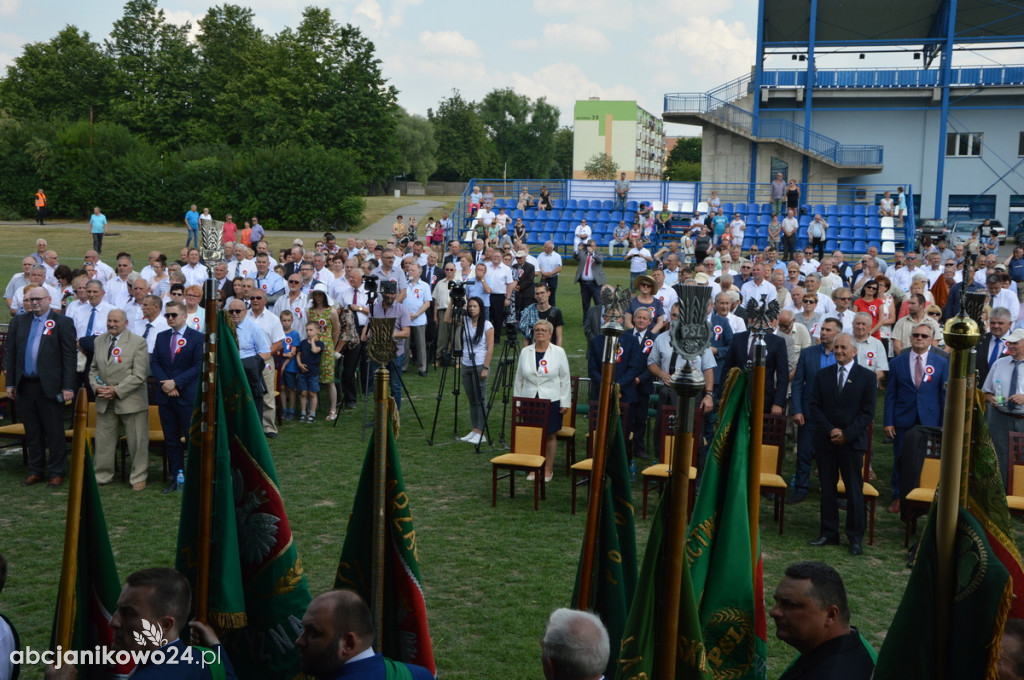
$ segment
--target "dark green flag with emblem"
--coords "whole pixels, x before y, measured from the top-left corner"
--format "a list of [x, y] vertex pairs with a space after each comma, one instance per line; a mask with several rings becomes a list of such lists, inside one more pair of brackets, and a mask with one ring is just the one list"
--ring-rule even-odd
[[[982, 398], [975, 396], [972, 426], [972, 444], [969, 461], [967, 505], [959, 507], [954, 551], [955, 579], [951, 602], [949, 639], [944, 643], [950, 652], [945, 656], [946, 677], [994, 680], [999, 677], [998, 664], [1001, 636], [1007, 617], [1021, 618], [1024, 614], [1024, 573], [1019, 552], [1013, 540], [1014, 528], [1009, 514], [1001, 475], [982, 408]], [[935, 529], [936, 504], [933, 503], [919, 544], [915, 563], [901, 601], [878, 656], [874, 677], [880, 680], [937, 677], [935, 594], [938, 560]]]
[[[591, 611], [600, 617], [608, 631], [612, 651], [617, 650], [637, 584], [637, 560], [634, 507], [632, 502], [631, 485], [622, 424], [618, 406], [618, 387], [614, 386], [607, 426], [609, 431], [606, 446], [605, 481], [603, 485], [597, 541], [594, 558]], [[571, 607], [576, 608], [579, 585], [579, 572], [578, 568]], [[615, 654], [611, 653], [606, 674], [610, 678], [615, 668]]]
[[[209, 622], [220, 634], [227, 654], [239, 677], [255, 680], [290, 680], [297, 675], [299, 655], [294, 643], [301, 631], [301, 619], [311, 599], [303, 568], [295, 546], [261, 420], [246, 380], [236, 341], [220, 311], [216, 366], [216, 432], [213, 492], [213, 547], [210, 569]], [[178, 538], [176, 567], [196, 589], [197, 575], [201, 448], [200, 409], [193, 416]]]
[[694, 592], [698, 599], [698, 609], [708, 667], [712, 677], [734, 680], [764, 678], [766, 673], [766, 623], [760, 558], [756, 567], [751, 564], [751, 536], [747, 503], [759, 504], [759, 498], [748, 499], [750, 428], [750, 406], [747, 393], [748, 374], [735, 369], [727, 379], [717, 428], [709, 450], [689, 527], [686, 551]]

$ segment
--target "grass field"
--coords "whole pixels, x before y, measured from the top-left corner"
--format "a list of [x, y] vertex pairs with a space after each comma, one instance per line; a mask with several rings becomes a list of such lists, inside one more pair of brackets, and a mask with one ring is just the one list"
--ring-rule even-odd
[[[440, 372], [434, 370], [425, 379], [409, 373], [408, 387], [426, 429], [419, 429], [409, 402], [403, 404], [399, 451], [415, 518], [421, 571], [439, 673], [444, 678], [540, 679], [539, 639], [551, 609], [569, 604], [584, 526], [584, 514], [570, 515], [570, 484], [559, 463], [546, 500], [535, 513], [529, 490], [521, 487], [515, 500], [500, 495], [496, 509], [491, 507], [489, 452], [476, 456], [470, 446], [453, 441], [470, 430], [465, 399], [458, 405], [459, 423], [453, 423], [452, 373], [439, 398]], [[335, 427], [322, 421], [311, 425], [285, 424], [271, 448], [296, 543], [314, 594], [332, 586], [360, 466], [365, 453], [368, 420], [360, 410], [346, 412]], [[42, 650], [48, 643], [60, 568], [66, 489], [22, 488], [19, 484], [26, 473], [19, 448], [0, 452], [0, 549], [11, 563], [7, 587], [0, 596], [0, 610], [18, 626], [24, 644]], [[902, 525], [879, 504], [875, 540], [862, 557], [851, 558], [845, 548], [810, 548], [805, 541], [818, 535], [818, 494], [814, 481], [808, 502], [787, 508], [784, 535], [779, 536], [768, 501], [761, 504], [761, 534], [768, 601], [787, 564], [815, 558], [830, 562], [843, 574], [849, 592], [854, 622], [877, 649], [881, 644], [907, 579]], [[139, 494], [118, 483], [101, 489], [112, 544], [122, 576], [142, 567], [172, 564], [179, 513], [178, 495], [161, 496], [159, 456], [151, 457], [150, 488]], [[69, 265], [91, 244], [85, 228], [44, 230], [33, 227], [0, 227], [0, 280], [7, 281], [38, 236], [45, 236]], [[569, 271], [557, 296], [566, 318], [565, 344], [575, 375], [585, 375], [585, 351], [579, 297]], [[183, 243], [184, 233], [128, 231], [108, 241], [107, 253], [129, 250], [141, 261], [150, 248], [173, 252]], [[792, 649], [774, 639], [774, 625], [769, 621], [769, 678], [777, 677], [795, 654]], [[892, 447], [880, 443], [881, 427], [875, 428], [875, 468], [881, 481], [889, 479]], [[649, 521], [640, 520], [640, 484], [633, 485], [640, 553], [646, 543]], [[441, 408], [435, 447], [426, 443], [437, 405]], [[626, 283], [627, 271], [611, 267], [612, 282]], [[32, 680], [43, 677], [39, 669], [24, 669], [21, 677]], [[793, 470], [792, 452], [785, 459], [786, 478]], [[496, 414], [489, 423], [495, 433], [501, 428]], [[272, 247], [285, 246], [270, 235]]]

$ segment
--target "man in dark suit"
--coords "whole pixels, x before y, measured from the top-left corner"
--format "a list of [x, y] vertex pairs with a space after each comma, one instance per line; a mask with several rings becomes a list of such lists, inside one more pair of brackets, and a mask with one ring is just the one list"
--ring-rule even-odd
[[162, 492], [169, 493], [176, 488], [175, 479], [178, 470], [184, 470], [184, 454], [181, 439], [188, 437], [202, 363], [204, 338], [202, 334], [186, 325], [185, 305], [176, 301], [166, 304], [165, 317], [171, 328], [158, 334], [154, 351], [151, 357], [151, 374], [159, 383], [155, 398], [159, 411], [169, 466], [172, 476], [171, 482]]
[[[787, 349], [785, 341], [772, 333], [768, 333], [763, 337], [766, 344], [765, 411], [780, 416], [784, 411], [788, 388], [789, 376]], [[722, 368], [722, 375], [727, 376], [732, 367], [745, 368], [747, 360], [753, 360], [753, 338], [750, 331], [744, 331], [734, 335]]]
[[[29, 475], [21, 485], [28, 486], [44, 481], [44, 472], [47, 477], [47, 487], [58, 487], [66, 476], [67, 452], [64, 435], [63, 406], [71, 401], [76, 380], [77, 351], [74, 324], [69, 318], [50, 310], [50, 293], [43, 287], [33, 287], [24, 294], [23, 302], [26, 312], [11, 319], [4, 359], [8, 397], [17, 402], [24, 423], [29, 457]], [[49, 461], [46, 457], [47, 446], [50, 451]]]
[[580, 286], [581, 292], [583, 317], [586, 318], [591, 302], [600, 306], [600, 290], [607, 280], [603, 267], [603, 259], [594, 240], [589, 238], [584, 247], [580, 247], [573, 255], [577, 262], [577, 267], [574, 279]]
[[[614, 362], [615, 366], [613, 381], [620, 386], [620, 403], [634, 405], [637, 401], [639, 384], [641, 375], [646, 372], [646, 356], [641, 350], [633, 333], [628, 331], [619, 336]], [[591, 380], [591, 388], [590, 401], [598, 400], [603, 366], [603, 352], [606, 336], [602, 334], [591, 339], [588, 344], [588, 374]], [[605, 322], [610, 321], [611, 317], [605, 316]]]
[[863, 554], [862, 541], [865, 525], [865, 510], [863, 494], [863, 456], [869, 444], [868, 428], [874, 417], [877, 387], [877, 379], [874, 372], [855, 363], [856, 353], [853, 337], [846, 333], [837, 335], [832, 345], [836, 364], [820, 370], [815, 378], [807, 411], [815, 429], [814, 442], [822, 491], [821, 510], [821, 531], [819, 537], [808, 542], [811, 546], [840, 545], [837, 483], [841, 474], [845, 485], [848, 505], [846, 527], [851, 556]]
[[906, 432], [917, 425], [932, 427], [941, 427], [943, 418], [949, 365], [948, 359], [929, 350], [934, 338], [933, 331], [930, 325], [921, 322], [911, 329], [911, 351], [894, 358], [890, 365], [890, 372], [884, 398], [884, 423], [886, 436], [894, 439], [894, 462], [891, 480], [892, 490], [892, 502], [888, 512], [900, 513], [899, 464]]
[[512, 268], [516, 283], [517, 288], [516, 293], [516, 309], [520, 312], [527, 306], [535, 301], [534, 291], [535, 287], [536, 273], [535, 267], [527, 261], [527, 251], [521, 250], [515, 253], [516, 262]]
[[442, 260], [442, 266], [451, 263], [455, 263], [458, 269], [461, 254], [462, 256], [461, 245], [458, 239], [452, 239], [448, 244], [448, 250], [445, 254]]
[[642, 357], [643, 368], [637, 386], [637, 399], [631, 415], [632, 447], [632, 455], [646, 457], [646, 433], [650, 398], [654, 390], [654, 376], [646, 368], [657, 334], [651, 330], [652, 317], [649, 308], [638, 308], [633, 316], [633, 329], [625, 331], [624, 335], [632, 335], [635, 340], [638, 350]]
[[1005, 337], [1010, 331], [1012, 320], [1009, 310], [1001, 307], [996, 307], [989, 313], [989, 331], [983, 335], [981, 341], [977, 347], [977, 355], [978, 385], [983, 385], [992, 365], [997, 359], [1009, 354], [1006, 346]]
[[833, 351], [833, 342], [836, 336], [842, 329], [841, 322], [834, 318], [828, 318], [821, 324], [820, 337], [821, 343], [801, 350], [791, 386], [791, 406], [792, 418], [798, 427], [797, 446], [797, 459], [793, 493], [786, 503], [797, 504], [805, 500], [809, 490], [811, 464], [814, 457], [814, 422], [810, 419], [808, 411], [811, 394], [816, 377], [819, 371], [835, 364], [836, 360]]

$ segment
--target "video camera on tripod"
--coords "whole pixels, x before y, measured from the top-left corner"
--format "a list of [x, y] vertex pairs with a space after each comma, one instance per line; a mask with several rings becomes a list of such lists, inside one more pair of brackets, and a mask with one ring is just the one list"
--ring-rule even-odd
[[467, 295], [465, 282], [461, 281], [452, 280], [448, 282], [448, 286], [450, 305], [453, 309], [461, 309], [465, 307], [467, 300]]

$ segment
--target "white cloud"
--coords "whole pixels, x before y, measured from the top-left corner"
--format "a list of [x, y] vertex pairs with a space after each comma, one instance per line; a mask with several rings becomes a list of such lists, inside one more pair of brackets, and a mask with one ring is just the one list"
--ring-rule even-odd
[[540, 41], [536, 38], [511, 38], [506, 42], [510, 48], [526, 52], [530, 52], [538, 49], [540, 45]]
[[571, 121], [575, 100], [593, 97], [614, 100], [634, 100], [638, 98], [636, 91], [630, 86], [619, 84], [605, 86], [590, 80], [578, 65], [564, 62], [559, 62], [542, 67], [531, 75], [513, 73], [510, 78], [513, 87], [517, 92], [528, 96], [533, 99], [545, 97], [547, 101], [560, 109], [562, 122]]
[[[680, 71], [690, 76], [697, 76], [698, 87], [682, 87], [678, 89], [705, 89], [742, 75], [748, 71], [756, 50], [756, 41], [748, 35], [747, 26], [740, 22], [727, 23], [723, 20], [702, 16], [690, 16], [686, 22], [670, 31], [657, 34], [652, 41], [653, 52], [659, 55], [663, 66], [660, 70], [674, 73], [681, 85]], [[682, 60], [673, 59], [678, 54], [689, 58]], [[695, 44], [694, 36], [701, 36]]]
[[[354, 8], [353, 13], [356, 24], [378, 31], [382, 29], [384, 25], [384, 19], [382, 10], [380, 4], [375, 0], [363, 0]], [[361, 21], [362, 18], [366, 21]]]
[[557, 45], [564, 51], [570, 49], [576, 51], [599, 52], [607, 50], [610, 46], [608, 39], [601, 30], [578, 25], [562, 24], [546, 24], [543, 29], [543, 36], [547, 42]]
[[481, 50], [474, 41], [462, 35], [459, 31], [448, 30], [436, 31], [438, 32], [426, 31], [420, 32], [419, 41], [422, 49], [427, 50], [431, 53], [440, 56], [449, 57], [453, 59], [477, 59], [481, 57]]
[[0, 0], [0, 16], [14, 16], [21, 3], [20, 0]]
[[164, 14], [166, 22], [180, 27], [189, 22], [190, 26], [188, 36], [191, 41], [195, 42], [200, 29], [198, 22], [205, 14], [199, 15], [183, 10], [168, 10], [164, 9]]
[[387, 22], [389, 26], [393, 27], [400, 26], [403, 22], [405, 10], [411, 7], [419, 6], [423, 0], [395, 0], [389, 12]]

